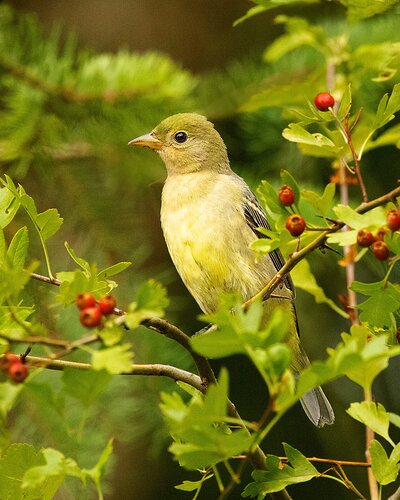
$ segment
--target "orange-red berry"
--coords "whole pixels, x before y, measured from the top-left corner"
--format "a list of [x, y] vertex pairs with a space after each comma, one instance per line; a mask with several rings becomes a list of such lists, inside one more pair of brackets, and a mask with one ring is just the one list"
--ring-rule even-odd
[[334, 106], [335, 101], [333, 96], [327, 92], [323, 92], [316, 95], [314, 99], [314, 103], [318, 110], [323, 111], [323, 112], [327, 111]]
[[386, 216], [387, 220], [387, 225], [391, 231], [398, 231], [400, 228], [400, 213], [397, 209], [393, 209], [388, 211]]
[[0, 368], [3, 373], [7, 375], [9, 368], [13, 363], [20, 362], [21, 360], [20, 356], [9, 352], [7, 352], [0, 360]]
[[76, 304], [79, 309], [82, 310], [89, 307], [94, 307], [96, 304], [96, 300], [94, 296], [92, 294], [88, 293], [82, 293], [77, 295], [76, 300]]
[[102, 318], [102, 314], [100, 309], [97, 305], [93, 307], [88, 307], [82, 310], [80, 314], [80, 321], [82, 325], [88, 328], [94, 328], [100, 325]]
[[111, 295], [107, 295], [103, 297], [98, 301], [98, 303], [99, 307], [103, 315], [109, 315], [113, 313], [114, 309], [116, 306], [116, 299]]
[[20, 383], [24, 381], [27, 377], [29, 373], [29, 369], [26, 363], [23, 363], [20, 359], [18, 362], [14, 362], [10, 364], [8, 371], [10, 378], [15, 382]]
[[357, 234], [357, 244], [362, 247], [368, 247], [372, 245], [373, 242], [374, 244], [375, 239], [372, 233], [367, 229], [360, 229]]
[[295, 198], [294, 191], [289, 185], [285, 184], [278, 190], [278, 196], [280, 203], [284, 206], [289, 206], [293, 205]]
[[302, 234], [305, 228], [306, 224], [304, 219], [301, 215], [297, 214], [291, 214], [287, 219], [285, 225], [286, 229], [289, 231], [292, 236], [298, 236]]
[[384, 241], [378, 240], [373, 243], [372, 248], [374, 256], [379, 260], [384, 261], [388, 259], [390, 251], [387, 245]]

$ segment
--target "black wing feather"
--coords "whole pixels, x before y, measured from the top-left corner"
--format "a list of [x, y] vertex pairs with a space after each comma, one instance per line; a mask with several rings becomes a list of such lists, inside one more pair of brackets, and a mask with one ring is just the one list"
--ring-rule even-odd
[[[245, 193], [243, 205], [244, 215], [248, 224], [258, 238], [264, 238], [267, 237], [257, 230], [260, 226], [266, 229], [271, 229], [265, 213], [254, 194], [248, 189]], [[278, 273], [285, 263], [283, 256], [279, 249], [276, 249], [269, 253], [269, 255]], [[284, 280], [285, 285], [291, 290], [293, 294], [295, 293], [294, 286], [290, 275], [287, 275]]]

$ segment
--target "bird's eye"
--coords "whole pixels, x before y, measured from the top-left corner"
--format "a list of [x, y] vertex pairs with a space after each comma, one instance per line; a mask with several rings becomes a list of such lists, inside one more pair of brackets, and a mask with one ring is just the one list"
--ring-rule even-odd
[[182, 131], [180, 131], [175, 134], [174, 138], [177, 143], [181, 144], [187, 141], [188, 137], [187, 133]]

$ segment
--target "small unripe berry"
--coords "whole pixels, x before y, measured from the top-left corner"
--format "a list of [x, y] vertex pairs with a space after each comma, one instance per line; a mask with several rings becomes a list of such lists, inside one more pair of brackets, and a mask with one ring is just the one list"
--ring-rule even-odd
[[373, 243], [372, 248], [374, 256], [379, 260], [384, 261], [388, 260], [389, 254], [389, 249], [386, 243], [382, 241], [378, 240]]
[[92, 294], [88, 293], [82, 293], [77, 295], [76, 300], [76, 304], [79, 309], [82, 310], [89, 307], [94, 307], [96, 304], [96, 300], [94, 296]]
[[80, 321], [82, 325], [88, 328], [94, 328], [100, 325], [102, 318], [102, 314], [100, 309], [97, 305], [93, 307], [88, 307], [82, 310], [80, 314]]
[[374, 234], [375, 241], [384, 241], [384, 238], [388, 231], [387, 230], [385, 227], [381, 227], [381, 229], [380, 227], [375, 235]]
[[357, 234], [357, 244], [361, 247], [368, 247], [374, 243], [375, 239], [372, 233], [367, 229], [360, 229]]
[[400, 228], [400, 213], [397, 209], [393, 209], [388, 211], [386, 216], [387, 218], [387, 225], [391, 231], [398, 231]]
[[320, 93], [315, 96], [314, 103], [318, 110], [325, 112], [327, 111], [334, 106], [335, 101], [332, 95], [328, 93], [324, 92], [325, 93]]
[[109, 315], [113, 313], [114, 309], [116, 306], [116, 299], [111, 295], [106, 295], [99, 300], [98, 303], [100, 310], [103, 315]]
[[0, 367], [1, 371], [5, 374], [7, 374], [10, 367], [12, 363], [20, 362], [21, 358], [19, 357], [21, 356], [8, 352], [0, 359]]
[[289, 185], [285, 184], [279, 189], [278, 193], [278, 197], [280, 202], [283, 206], [289, 206], [293, 205], [295, 197], [293, 189], [292, 189]]
[[11, 364], [8, 371], [10, 378], [15, 382], [20, 383], [24, 381], [27, 377], [29, 373], [29, 370], [27, 365], [21, 361], [16, 362], [12, 363]]
[[306, 226], [304, 218], [301, 215], [297, 214], [291, 214], [287, 219], [285, 225], [286, 229], [289, 231], [292, 236], [298, 236], [302, 234]]

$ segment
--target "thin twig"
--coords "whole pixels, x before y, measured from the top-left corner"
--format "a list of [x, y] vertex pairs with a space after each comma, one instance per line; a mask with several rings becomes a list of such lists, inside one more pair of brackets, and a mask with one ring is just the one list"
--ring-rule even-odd
[[[307, 457], [307, 460], [311, 462], [324, 463], [325, 463], [344, 466], [361, 467], [371, 467], [371, 463], [368, 462], [350, 461], [331, 459], [322, 458], [318, 457]], [[280, 460], [286, 462], [289, 460], [288, 457], [279, 457]]]

